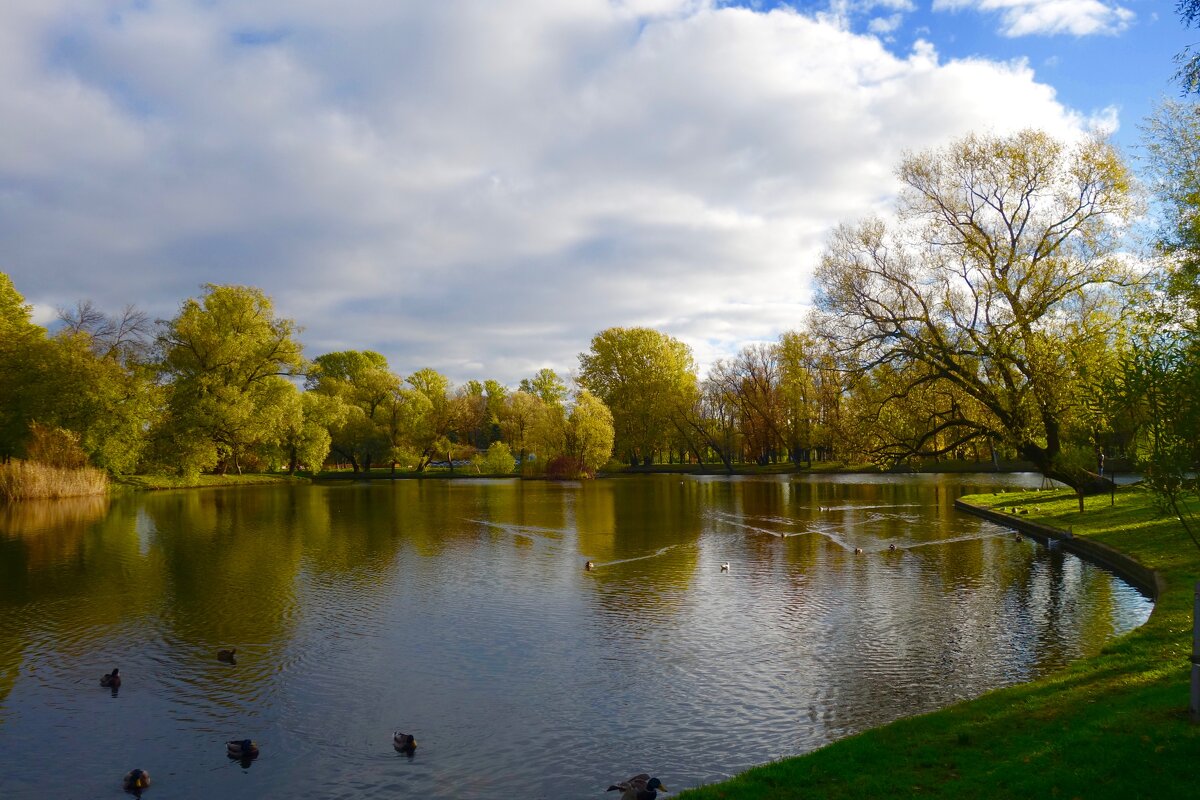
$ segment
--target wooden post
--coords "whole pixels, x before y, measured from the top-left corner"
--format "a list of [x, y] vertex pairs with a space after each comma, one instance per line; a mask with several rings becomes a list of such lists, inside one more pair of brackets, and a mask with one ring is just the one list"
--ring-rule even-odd
[[1193, 646], [1191, 660], [1191, 687], [1189, 712], [1192, 724], [1200, 723], [1200, 580], [1195, 584], [1194, 593], [1193, 630]]

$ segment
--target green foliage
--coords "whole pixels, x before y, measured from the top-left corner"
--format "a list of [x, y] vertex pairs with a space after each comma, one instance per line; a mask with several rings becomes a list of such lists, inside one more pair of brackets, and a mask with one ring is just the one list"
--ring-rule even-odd
[[1128, 171], [1110, 144], [1094, 138], [1071, 146], [1035, 130], [1006, 136], [968, 136], [942, 149], [907, 156], [898, 170], [904, 187], [898, 206], [900, 222], [892, 227], [875, 218], [837, 229], [818, 269], [820, 328], [851, 366], [879, 381], [881, 404], [902, 404], [919, 394], [926, 408], [897, 431], [882, 451], [892, 458], [910, 455], [939, 456], [981, 439], [1007, 445], [1047, 475], [1081, 489], [1097, 486], [1096, 477], [1060, 459], [1065, 445], [1086, 434], [1083, 355], [1112, 347], [1123, 313], [1121, 285], [1132, 279], [1117, 250], [1125, 223], [1135, 211]]
[[547, 406], [563, 406], [568, 393], [566, 385], [552, 369], [544, 368], [531, 378], [522, 379], [519, 389], [538, 398]]
[[202, 298], [185, 300], [179, 314], [166, 325], [158, 340], [162, 358], [160, 369], [168, 381], [167, 416], [157, 433], [158, 441], [169, 445], [159, 448], [159, 456], [181, 474], [193, 474], [220, 466], [241, 472], [244, 460], [260, 456], [263, 450], [278, 446], [289, 428], [295, 428], [300, 411], [295, 386], [284, 377], [298, 374], [303, 366], [300, 344], [294, 339], [297, 329], [292, 321], [275, 316], [271, 301], [258, 288], [207, 284]]
[[390, 370], [385, 356], [372, 351], [340, 351], [319, 356], [309, 368], [306, 384], [310, 392], [329, 399], [329, 409], [338, 408], [326, 421], [331, 450], [351, 463], [354, 469], [369, 468], [370, 463], [382, 463], [392, 460], [392, 450], [400, 436], [401, 418], [397, 408], [400, 380]]
[[510, 475], [516, 467], [516, 461], [508, 447], [502, 442], [494, 442], [489, 447], [485, 455], [476, 455], [472, 460], [473, 471], [478, 474], [501, 475]]
[[89, 318], [110, 336], [101, 343], [89, 326], [71, 327], [51, 338], [29, 319], [30, 310], [5, 274], [0, 274], [0, 458], [20, 452], [33, 422], [73, 432], [92, 464], [116, 472], [132, 471], [137, 465], [145, 443], [145, 431], [157, 412], [158, 394], [151, 372], [137, 360], [141, 345], [138, 313], [126, 308], [123, 327], [91, 309]]
[[614, 433], [613, 416], [601, 400], [586, 390], [580, 390], [568, 417], [565, 435], [565, 453], [578, 463], [581, 473], [591, 476], [609, 461], [613, 451]]
[[682, 416], [695, 402], [697, 391], [696, 367], [689, 347], [670, 336], [649, 328], [611, 328], [594, 335], [589, 352], [580, 354], [580, 384], [603, 401], [612, 413], [616, 450], [631, 461], [637, 460], [648, 464], [682, 424]]
[[1137, 461], [1146, 483], [1170, 512], [1177, 517], [1196, 546], [1200, 549], [1200, 524], [1196, 510], [1200, 508], [1200, 495], [1194, 473], [1200, 454], [1200, 335], [1194, 327], [1166, 324], [1145, 329], [1134, 340], [1126, 362], [1124, 380], [1125, 397], [1140, 425]]

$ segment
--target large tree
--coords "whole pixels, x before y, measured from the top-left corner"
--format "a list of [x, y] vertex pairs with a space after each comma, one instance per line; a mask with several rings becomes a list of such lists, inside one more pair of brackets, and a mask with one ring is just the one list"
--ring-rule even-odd
[[306, 378], [306, 387], [311, 391], [329, 398], [336, 398], [344, 407], [344, 413], [332, 415], [329, 429], [331, 450], [341, 458], [349, 462], [355, 472], [365, 469], [369, 471], [371, 464], [393, 461], [392, 454], [399, 435], [401, 415], [396, 407], [401, 385], [400, 378], [390, 371], [386, 358], [375, 351], [340, 351], [320, 356], [313, 361]]
[[978, 437], [1005, 443], [1047, 475], [1080, 490], [1100, 487], [1070, 443], [1071, 426], [1087, 398], [1078, 371], [1080, 355], [1109, 345], [1116, 318], [1112, 309], [1127, 274], [1117, 249], [1123, 226], [1134, 211], [1128, 171], [1112, 146], [1097, 137], [1068, 143], [1029, 129], [1010, 135], [972, 135], [942, 148], [906, 156], [897, 171], [902, 184], [895, 223], [873, 218], [837, 229], [816, 273], [823, 327], [858, 370], [890, 369], [888, 403], [901, 403], [927, 385], [945, 382], [957, 391], [922, 395], [946, 403], [929, 411], [936, 424], [922, 426], [914, 438], [889, 441], [894, 451], [940, 456]]
[[296, 420], [283, 418], [287, 414], [300, 414], [300, 406], [289, 398], [298, 390], [286, 379], [301, 372], [304, 365], [293, 321], [275, 316], [271, 300], [260, 290], [253, 287], [205, 284], [203, 297], [185, 300], [178, 315], [166, 324], [158, 339], [162, 372], [169, 382], [169, 417], [159, 439], [167, 444], [160, 452], [181, 472], [194, 472], [219, 466], [241, 471], [245, 454], [259, 446], [277, 446], [287, 430], [296, 427]]
[[40, 362], [38, 354], [45, 341], [45, 330], [31, 321], [32, 309], [15, 287], [7, 274], [0, 272], [0, 461], [5, 461], [18, 453], [28, 433], [28, 426], [38, 403], [28, 389], [36, 384]]
[[579, 384], [602, 400], [612, 413], [616, 437], [615, 447], [629, 462], [650, 464], [655, 455], [678, 429], [676, 423], [682, 410], [693, 405], [697, 388], [696, 369], [690, 348], [672, 337], [650, 328], [611, 328], [594, 335], [589, 352], [580, 354]]
[[79, 305], [77, 314], [63, 315], [66, 325], [53, 337], [31, 321], [30, 309], [6, 275], [0, 273], [0, 459], [21, 453], [34, 423], [72, 433], [91, 463], [114, 472], [131, 472], [138, 464], [147, 428], [156, 413], [158, 391], [144, 362], [147, 351], [148, 323], [144, 315], [129, 306], [119, 317], [109, 317], [85, 302]]

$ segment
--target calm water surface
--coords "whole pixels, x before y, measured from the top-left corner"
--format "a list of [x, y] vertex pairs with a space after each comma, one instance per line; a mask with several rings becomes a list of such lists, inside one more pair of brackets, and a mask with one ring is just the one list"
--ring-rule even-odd
[[[675, 790], [721, 779], [755, 764], [802, 752], [865, 728], [1040, 675], [1099, 648], [1147, 619], [1151, 603], [1111, 574], [952, 509], [955, 495], [1006, 485], [1038, 485], [1038, 477], [979, 475], [738, 479], [653, 476], [570, 484], [506, 481], [438, 481], [156, 493], [122, 499], [0, 509], [0, 798], [120, 798], [119, 777], [135, 765], [152, 772], [151, 798], [417, 797], [479, 799], [602, 797], [609, 782], [647, 769]], [[225, 739], [258, 739], [264, 754], [248, 770], [225, 758]], [[393, 752], [389, 738], [395, 729], [416, 733], [420, 746], [412, 759]], [[98, 686], [99, 675], [117, 666], [125, 680], [117, 697]], [[218, 647], [238, 647], [235, 667], [215, 660]]]

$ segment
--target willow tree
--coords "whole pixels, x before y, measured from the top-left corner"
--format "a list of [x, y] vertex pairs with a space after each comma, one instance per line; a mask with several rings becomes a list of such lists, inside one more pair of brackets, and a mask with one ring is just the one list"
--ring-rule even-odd
[[890, 452], [940, 456], [980, 437], [1005, 443], [1046, 475], [1084, 492], [1103, 485], [1071, 442], [1071, 430], [1088, 400], [1078, 367], [1088, 352], [1107, 347], [1119, 317], [1120, 288], [1128, 278], [1118, 248], [1123, 227], [1134, 211], [1129, 172], [1112, 146], [1095, 136], [1071, 144], [1037, 131], [1027, 130], [1004, 136], [972, 135], [943, 148], [907, 155], [897, 171], [902, 185], [894, 223], [872, 218], [837, 228], [816, 273], [821, 324], [858, 369], [867, 371], [886, 366], [894, 378], [884, 403], [904, 403], [909, 395], [939, 396], [920, 389], [943, 381], [958, 390], [941, 396], [966, 399], [930, 411], [937, 423], [921, 427], [914, 438], [894, 437]]
[[176, 469], [185, 474], [221, 466], [222, 470], [232, 467], [240, 473], [245, 456], [258, 447], [276, 447], [287, 430], [294, 428], [301, 406], [293, 400], [297, 390], [287, 378], [301, 373], [303, 361], [293, 321], [275, 316], [271, 299], [254, 287], [206, 284], [202, 298], [185, 300], [177, 316], [166, 323], [157, 340], [162, 357], [159, 369], [168, 381], [168, 416], [158, 434], [162, 457], [173, 462]]
[[615, 448], [631, 463], [649, 464], [677, 429], [680, 410], [692, 406], [697, 389], [696, 368], [690, 348], [676, 339], [653, 329], [640, 328], [610, 328], [594, 335], [589, 352], [580, 354], [579, 383], [603, 402], [612, 413], [615, 432]]

